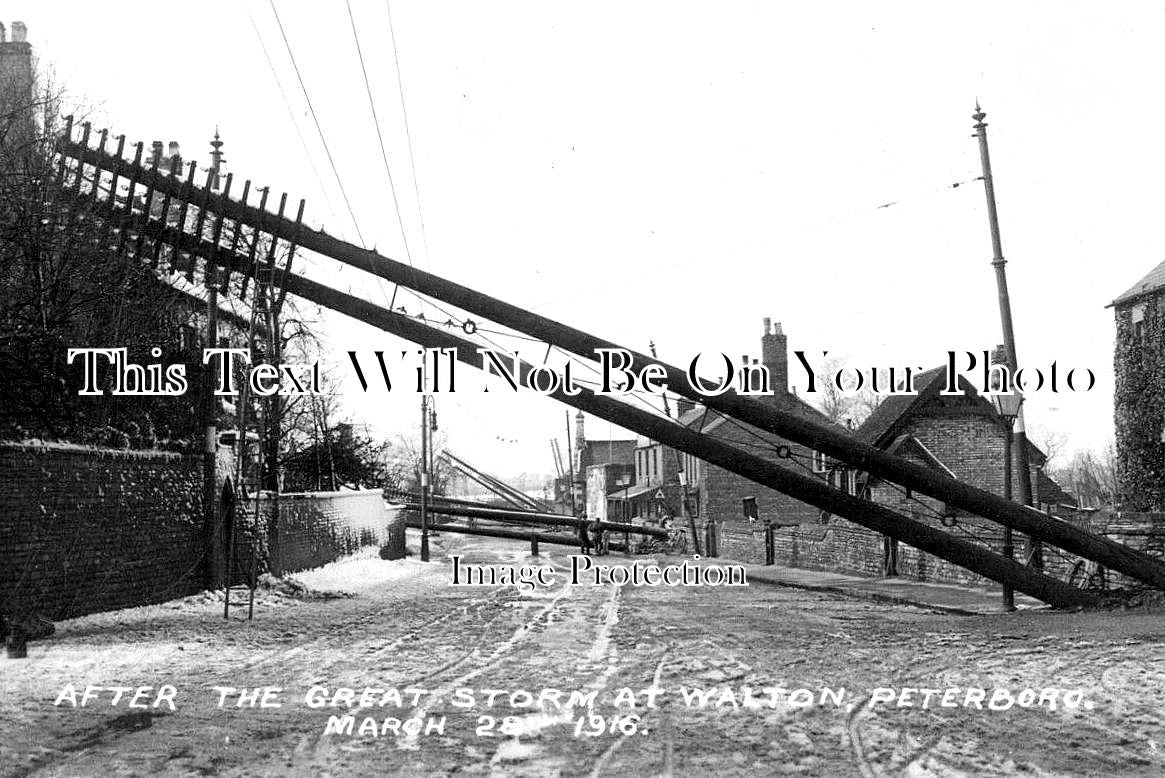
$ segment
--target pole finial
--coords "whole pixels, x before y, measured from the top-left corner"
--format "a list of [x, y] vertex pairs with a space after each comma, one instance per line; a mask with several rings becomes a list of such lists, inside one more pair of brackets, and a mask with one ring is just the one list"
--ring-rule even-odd
[[971, 116], [977, 123], [973, 126], [977, 130], [981, 131], [988, 125], [983, 120], [987, 114], [981, 109], [978, 98], [976, 96], [975, 105], [975, 113]]

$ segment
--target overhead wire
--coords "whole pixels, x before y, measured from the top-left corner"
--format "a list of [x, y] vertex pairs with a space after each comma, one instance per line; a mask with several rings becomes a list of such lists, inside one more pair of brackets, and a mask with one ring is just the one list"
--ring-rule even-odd
[[410, 265], [413, 266], [413, 260], [403, 219], [401, 213], [399, 201], [395, 184], [391, 171], [386, 148], [372, 92], [365, 59], [359, 38], [350, 0], [345, 0], [346, 7], [359, 60], [366, 92], [386, 175], [393, 201], [394, 207], [400, 230], [406, 256]]
[[[792, 228], [789, 232], [794, 233], [810, 232], [861, 216], [934, 195], [943, 192], [956, 189], [982, 179], [982, 175], [961, 180], [919, 193], [905, 196], [857, 211], [846, 213], [820, 221]], [[571, 293], [528, 307], [532, 311], [542, 309], [563, 302], [574, 299], [607, 286], [608, 282], [602, 284], [586, 287], [576, 287]], [[705, 261], [703, 256], [698, 258], [669, 265], [669, 272], [690, 267], [695, 263]]]
[[245, 0], [242, 4], [250, 22], [275, 81], [277, 87], [313, 174], [317, 184], [324, 198], [325, 203], [334, 220], [339, 221], [331, 199], [320, 175], [312, 154], [304, 137], [277, 72], [260, 30], [249, 8], [248, 4]]
[[386, 0], [386, 11], [395, 67], [397, 76], [398, 91], [401, 103], [403, 122], [405, 131], [418, 214], [419, 223], [425, 255], [425, 262], [427, 266], [431, 266], [431, 262], [420, 193], [413, 146], [403, 85], [403, 78], [400, 66], [398, 47], [396, 41], [389, 0]]
[[326, 155], [336, 180], [361, 245], [366, 246], [350, 201], [324, 133], [290, 43], [275, 4], [274, 0], [268, 0], [274, 15], [291, 62], [323, 146]]

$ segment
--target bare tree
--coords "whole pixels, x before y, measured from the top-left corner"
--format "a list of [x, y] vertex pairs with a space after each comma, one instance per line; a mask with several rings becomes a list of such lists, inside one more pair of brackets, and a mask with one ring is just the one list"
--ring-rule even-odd
[[1115, 444], [1110, 440], [1099, 452], [1091, 450], [1076, 450], [1067, 464], [1054, 470], [1053, 477], [1076, 497], [1079, 508], [1118, 508], [1122, 501], [1119, 489], [1116, 452]]
[[1037, 424], [1031, 424], [1028, 430], [1028, 437], [1030, 441], [1043, 451], [1047, 458], [1046, 466], [1050, 468], [1058, 456], [1064, 452], [1068, 443], [1068, 435], [1060, 430], [1054, 429]]
[[841, 389], [834, 380], [836, 373], [849, 362], [843, 357], [832, 357], [823, 363], [816, 376], [818, 407], [829, 420], [850, 428], [858, 428], [882, 402], [884, 396], [875, 393], [865, 386], [855, 392]]
[[[182, 293], [165, 283], [148, 264], [127, 260], [117, 249], [117, 230], [93, 195], [102, 185], [91, 169], [66, 160], [57, 153], [56, 144], [63, 133], [58, 92], [0, 85], [4, 100], [0, 120], [0, 437], [40, 436], [127, 446], [150, 443], [159, 437], [190, 441], [198, 433], [197, 392], [184, 397], [77, 397], [83, 376], [80, 366], [66, 364], [68, 347], [125, 347], [131, 362], [152, 362], [152, 349], [159, 348], [162, 362], [182, 361], [195, 344], [185, 337], [191, 310]], [[113, 370], [102, 364], [99, 379], [103, 387], [112, 382]]]

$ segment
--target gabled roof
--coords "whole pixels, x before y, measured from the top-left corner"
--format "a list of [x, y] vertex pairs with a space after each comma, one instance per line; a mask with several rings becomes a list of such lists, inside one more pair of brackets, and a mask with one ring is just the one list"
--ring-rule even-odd
[[905, 449], [911, 448], [929, 465], [943, 474], [951, 478], [957, 478], [954, 472], [920, 441], [912, 435], [906, 434], [898, 437], [887, 449], [888, 453], [898, 454]]
[[[926, 371], [915, 376], [914, 385], [918, 393], [914, 395], [896, 394], [887, 396], [855, 433], [861, 441], [880, 448], [885, 448], [895, 441], [909, 417], [946, 387], [946, 366], [941, 366]], [[977, 392], [973, 385], [960, 376], [959, 386], [965, 394], [972, 396], [989, 408], [991, 404]], [[1047, 455], [1028, 438], [1029, 455], [1040, 466], [1046, 461]]]
[[[913, 411], [938, 393], [944, 386], [945, 368], [941, 366], [924, 372], [915, 376], [914, 385], [917, 391], [916, 395], [896, 394], [887, 395], [855, 433], [861, 441], [877, 446], [894, 440], [892, 434], [899, 424], [909, 416]], [[970, 386], [964, 385], [964, 391]]]
[[1041, 469], [1037, 473], [1037, 492], [1041, 503], [1074, 506], [1078, 504], [1077, 498], [1069, 494], [1054, 480]]
[[[832, 422], [820, 411], [795, 394], [785, 393], [759, 398], [762, 403], [773, 405], [783, 411], [789, 412], [809, 420], [836, 426], [836, 422]], [[725, 423], [726, 417], [713, 409], [702, 406], [698, 406], [679, 417], [678, 422], [682, 425], [703, 433], [710, 433]], [[742, 424], [746, 422], [736, 422]]]
[[1165, 288], [1165, 261], [1163, 261], [1135, 284], [1115, 299], [1107, 307], [1114, 307], [1131, 301], [1146, 294]]

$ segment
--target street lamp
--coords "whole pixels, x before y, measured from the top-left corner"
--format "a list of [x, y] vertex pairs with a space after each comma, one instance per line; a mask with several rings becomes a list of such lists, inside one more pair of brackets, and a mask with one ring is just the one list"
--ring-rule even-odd
[[[1005, 424], [1003, 497], [1008, 500], [1012, 500], [1012, 472], [1013, 468], [1012, 457], [1013, 426], [1016, 418], [1019, 414], [1023, 400], [1022, 395], [1017, 392], [997, 393], [989, 395], [990, 402]], [[1008, 558], [1014, 558], [1014, 550], [1012, 528], [1006, 525], [1003, 530], [1003, 555]], [[1011, 586], [1003, 584], [1003, 610], [1007, 612], [1015, 611], [1014, 592]]]

